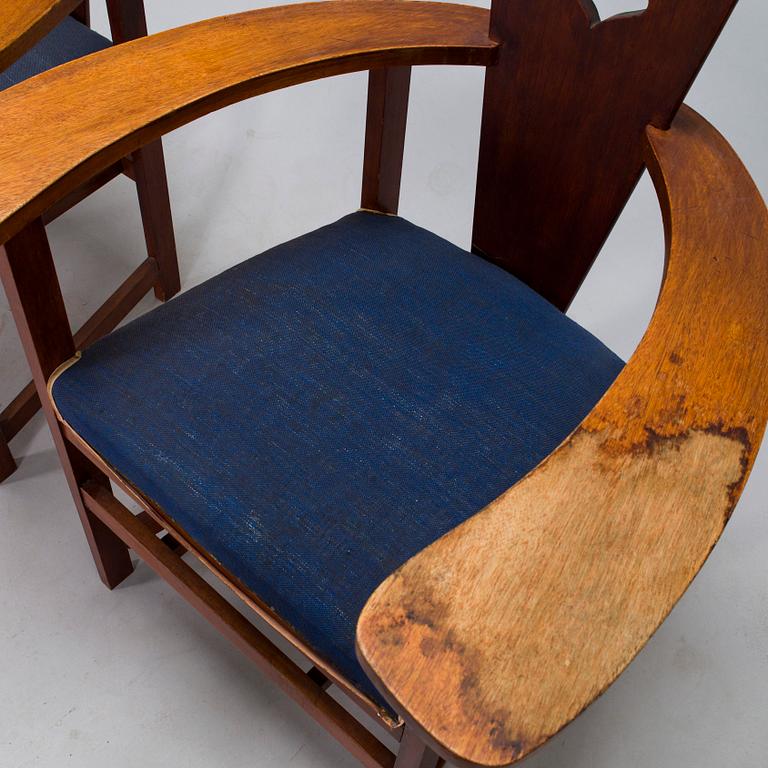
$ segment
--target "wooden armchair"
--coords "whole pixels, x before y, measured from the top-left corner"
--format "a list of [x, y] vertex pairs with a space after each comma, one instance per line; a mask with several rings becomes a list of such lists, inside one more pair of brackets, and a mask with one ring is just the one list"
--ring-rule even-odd
[[[745, 169], [721, 135], [681, 101], [736, 0], [654, 0], [646, 11], [600, 22], [589, 0], [493, 1], [491, 12], [454, 4], [347, 0], [278, 7], [207, 21], [130, 43], [63, 66], [1, 96], [0, 271], [74, 499], [102, 580], [111, 588], [130, 575], [132, 549], [367, 766], [508, 765], [522, 759], [574, 718], [620, 674], [673, 607], [714, 546], [740, 496], [768, 418], [768, 213]], [[74, 189], [164, 133], [239, 100], [311, 79], [370, 69], [362, 210], [229, 270], [77, 353], [66, 318], [41, 217]], [[472, 255], [394, 215], [397, 209], [411, 66], [424, 63], [487, 66]], [[656, 183], [667, 233], [667, 266], [658, 306], [643, 341], [627, 365], [559, 311], [570, 302], [646, 164]], [[183, 560], [195, 556], [302, 653], [307, 665], [294, 664]], [[402, 743], [397, 757], [328, 693], [335, 684]], [[112, 483], [127, 492], [143, 510], [135, 515], [112, 495]]]
[[[175, 243], [162, 146], [159, 140], [136, 150], [105, 168], [50, 206], [42, 215], [43, 222], [47, 224], [120, 174], [125, 174], [136, 183], [148, 254], [148, 258], [122, 285], [76, 335], [76, 345], [81, 349], [114, 328], [151, 288], [161, 301], [170, 298], [178, 292], [180, 285]], [[106, 0], [113, 41], [109, 40], [89, 28], [89, 4], [80, 0], [4, 0], [0, 22], [0, 92], [56, 66], [109, 47], [147, 34], [143, 0]], [[0, 414], [0, 481], [6, 479], [17, 467], [7, 444], [40, 408], [40, 401], [34, 383], [29, 383]], [[55, 98], [55, 78], [48, 85], [52, 92], [48, 98]], [[55, 141], [63, 141], [60, 134]]]

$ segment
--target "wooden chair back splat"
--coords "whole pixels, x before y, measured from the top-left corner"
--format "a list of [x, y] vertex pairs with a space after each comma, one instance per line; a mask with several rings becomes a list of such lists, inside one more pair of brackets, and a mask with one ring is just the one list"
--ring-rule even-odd
[[601, 21], [591, 0], [537, 0], [533, 2], [493, 2], [490, 36], [502, 42], [498, 65], [487, 70], [473, 236], [473, 250], [507, 269], [563, 310], [567, 309], [635, 186], [643, 169], [642, 142], [646, 125], [667, 128], [738, 0], [652, 0], [646, 10]]

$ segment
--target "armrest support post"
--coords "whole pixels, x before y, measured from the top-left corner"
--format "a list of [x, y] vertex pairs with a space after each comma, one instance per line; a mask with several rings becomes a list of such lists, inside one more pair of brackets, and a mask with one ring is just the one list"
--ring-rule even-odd
[[107, 9], [113, 42], [117, 44], [147, 36], [147, 25], [144, 4], [143, 0], [107, 0]]
[[363, 171], [362, 208], [395, 215], [398, 211], [405, 142], [409, 96], [410, 90], [411, 66], [369, 70], [369, 79], [365, 149]]

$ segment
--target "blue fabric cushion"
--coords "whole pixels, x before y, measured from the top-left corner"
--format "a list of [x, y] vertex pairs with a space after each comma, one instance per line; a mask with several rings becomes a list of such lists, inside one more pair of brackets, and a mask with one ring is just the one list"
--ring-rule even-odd
[[54, 67], [106, 48], [112, 45], [111, 41], [70, 17], [66, 17], [58, 26], [0, 74], [0, 90], [10, 87]]
[[254, 258], [193, 289], [103, 339], [57, 379], [51, 391], [62, 417], [106, 460], [297, 631], [306, 642], [374, 700], [384, 704], [355, 659], [355, 623], [366, 599], [380, 582], [407, 559], [489, 503], [547, 456], [579, 423], [618, 375], [623, 363], [601, 343], [508, 273], [399, 218], [359, 212]]

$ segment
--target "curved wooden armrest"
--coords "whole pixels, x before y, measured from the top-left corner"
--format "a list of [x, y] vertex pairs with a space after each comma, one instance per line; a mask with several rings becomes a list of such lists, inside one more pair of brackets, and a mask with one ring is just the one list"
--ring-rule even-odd
[[575, 717], [613, 681], [639, 651], [679, 599], [715, 545], [740, 494], [762, 438], [768, 411], [768, 214], [756, 188], [730, 146], [703, 118], [684, 107], [669, 132], [648, 128], [648, 162], [661, 200], [667, 232], [667, 267], [659, 302], [645, 337], [618, 380], [576, 432], [538, 468], [478, 514], [413, 558], [379, 587], [363, 611], [357, 628], [358, 656], [398, 711], [444, 756], [461, 764], [502, 766], [523, 758]]
[[3, 0], [2, 17], [0, 21], [0, 71], [5, 69], [51, 30], [79, 5], [80, 0]]
[[169, 131], [207, 113], [250, 96], [318, 78], [380, 66], [422, 64], [490, 64], [497, 46], [488, 36], [489, 14], [485, 9], [442, 3], [381, 0], [345, 0], [337, 2], [307, 3], [248, 12], [202, 22], [144, 38], [74, 61], [0, 93], [3, 127], [0, 138], [0, 243], [4, 242], [74, 188], [139, 147]]

